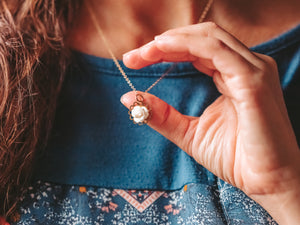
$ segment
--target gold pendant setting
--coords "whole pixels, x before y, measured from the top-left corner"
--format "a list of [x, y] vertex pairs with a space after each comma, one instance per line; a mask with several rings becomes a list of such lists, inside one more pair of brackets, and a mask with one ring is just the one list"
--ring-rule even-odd
[[134, 124], [143, 125], [143, 124], [147, 124], [151, 117], [151, 111], [150, 107], [146, 104], [144, 103], [144, 99], [142, 95], [141, 94], [137, 94], [136, 96], [136, 100], [129, 108], [129, 113], [128, 111], [131, 120], [132, 120]]

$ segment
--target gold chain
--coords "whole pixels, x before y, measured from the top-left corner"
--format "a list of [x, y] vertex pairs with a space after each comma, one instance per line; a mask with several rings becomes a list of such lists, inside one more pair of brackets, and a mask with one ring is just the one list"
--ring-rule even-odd
[[203, 11], [202, 12], [198, 21], [198, 23], [202, 23], [205, 19], [209, 10], [210, 10], [211, 6], [213, 2], [213, 0], [208, 0], [207, 4], [205, 6]]
[[[110, 47], [110, 46], [105, 36], [103, 31], [98, 23], [97, 19], [93, 10], [89, 2], [89, 0], [88, 0], [84, 2], [86, 2], [87, 9], [90, 11], [91, 18], [97, 31], [103, 42], [106, 48], [114, 63], [118, 69], [125, 80], [131, 88], [133, 91], [137, 92], [136, 88], [134, 86], [128, 77], [118, 61]], [[213, 2], [213, 0], [208, 0], [208, 1], [203, 10], [198, 21], [198, 23], [199, 23], [203, 22]], [[176, 65], [176, 63], [174, 63], [171, 67], [146, 90], [145, 93], [149, 92], [152, 88], [168, 74]]]

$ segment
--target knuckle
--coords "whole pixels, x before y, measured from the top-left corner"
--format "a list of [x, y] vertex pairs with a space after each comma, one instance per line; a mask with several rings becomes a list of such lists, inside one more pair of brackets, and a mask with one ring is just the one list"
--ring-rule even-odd
[[204, 28], [205, 29], [206, 29], [207, 36], [214, 36], [216, 32], [216, 31], [220, 29], [219, 25], [218, 25], [214, 22], [206, 22], [203, 24]]
[[265, 57], [267, 58], [267, 61], [272, 68], [277, 68], [277, 63], [274, 58], [273, 58], [269, 56]]
[[208, 41], [213, 50], [219, 50], [217, 51], [221, 50], [228, 49], [228, 47], [225, 43], [220, 40], [216, 38], [211, 37], [211, 38], [208, 39]]
[[267, 55], [262, 55], [261, 57], [263, 62], [261, 64], [261, 68], [263, 71], [267, 71], [277, 69], [277, 62], [271, 57]]
[[208, 22], [205, 22], [204, 25], [208, 28], [206, 29], [214, 30], [219, 29], [219, 26], [214, 22], [210, 22], [212, 21]]
[[175, 29], [171, 29], [169, 30], [168, 30], [160, 34], [161, 35], [172, 35], [178, 31]]
[[276, 63], [274, 59], [270, 56], [266, 55], [263, 55], [265, 61], [269, 63]]

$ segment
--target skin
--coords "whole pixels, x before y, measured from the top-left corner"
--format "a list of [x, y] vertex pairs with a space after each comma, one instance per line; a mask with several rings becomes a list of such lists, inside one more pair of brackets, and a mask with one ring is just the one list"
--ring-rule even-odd
[[[173, 0], [154, 0], [150, 1], [132, 0], [100, 0], [84, 0], [91, 4], [97, 17], [99, 24], [110, 44], [110, 46], [118, 59], [122, 59], [124, 53], [141, 46], [153, 40], [154, 36], [158, 35], [168, 30], [197, 23], [203, 8], [206, 4], [206, 0], [176, 0], [176, 5]], [[207, 16], [206, 21], [213, 21], [233, 35], [245, 45], [249, 47], [268, 40], [287, 30], [297, 25], [300, 21], [299, 15], [300, 5], [300, 0], [254, 0], [250, 1], [232, 0], [214, 0], [212, 7]], [[86, 7], [83, 5], [74, 22], [74, 27], [69, 32], [67, 39], [68, 45], [72, 48], [92, 55], [109, 58], [106, 48], [97, 32]]]
[[[91, 1], [99, 22], [117, 58], [122, 59], [124, 53], [129, 51], [123, 59], [126, 66], [137, 69], [163, 61], [191, 61], [198, 70], [212, 77], [221, 95], [215, 102], [211, 104], [199, 118], [182, 115], [171, 106], [151, 94], [144, 94], [147, 103], [152, 107], [153, 115], [148, 125], [176, 144], [208, 169], [221, 178], [244, 191], [247, 195], [263, 206], [279, 224], [300, 224], [300, 154], [296, 139], [287, 114], [280, 86], [276, 64], [270, 57], [250, 52], [248, 47], [261, 43], [293, 27], [300, 22], [299, 14], [300, 6], [299, 0], [255, 0], [251, 1], [231, 0], [216, 0], [206, 20], [215, 22], [196, 25], [189, 25], [196, 23], [205, 2], [193, 0], [178, 0], [175, 5], [173, 0], [153, 0], [149, 1], [127, 0], [113, 1], [109, 0]], [[84, 5], [67, 38], [67, 43], [72, 48], [90, 54], [102, 57], [109, 57], [105, 47], [98, 35]], [[135, 99], [135, 93], [130, 92], [121, 97], [121, 102], [128, 108]]]
[[[255, 45], [274, 37], [298, 24], [300, 20], [299, 16], [300, 2], [295, 0], [285, 1], [255, 0], [251, 1], [229, 0], [216, 0], [206, 20], [216, 22], [190, 26], [196, 22], [201, 12], [197, 6], [202, 8], [205, 2], [179, 0], [176, 4], [171, 0], [155, 1], [118, 1], [102, 0], [100, 4], [92, 1], [99, 23], [111, 45], [114, 54], [120, 59], [125, 52], [132, 50], [123, 57], [126, 66], [137, 69], [162, 61], [191, 61], [197, 69], [212, 77], [218, 89], [222, 94], [198, 119], [183, 115], [161, 100], [149, 94], [144, 94], [146, 101], [152, 107], [153, 115], [148, 125], [159, 132], [193, 157], [201, 164], [221, 178], [242, 190], [266, 209], [279, 224], [299, 224], [300, 198], [299, 188], [300, 182], [300, 157], [296, 139], [287, 114], [280, 86], [276, 64], [270, 57], [250, 52], [247, 47]], [[110, 57], [96, 31], [84, 6], [76, 26], [70, 33], [69, 44], [74, 49], [101, 57]], [[124, 95], [120, 100], [128, 108], [135, 99], [135, 93], [131, 92]]]
[[[222, 179], [244, 191], [247, 195], [262, 205], [273, 217], [280, 224], [299, 224], [300, 218], [299, 212], [300, 208], [300, 152], [286, 110], [280, 86], [276, 64], [272, 58], [251, 52], [235, 38], [214, 23], [206, 23], [199, 25], [195, 25], [171, 30], [157, 37], [149, 44], [124, 55], [124, 63], [129, 67], [137, 69], [161, 61], [191, 61], [197, 69], [212, 77], [221, 95], [215, 102], [210, 105], [200, 117], [193, 117], [182, 115], [171, 106], [151, 94], [143, 94], [146, 101], [152, 108], [152, 117], [148, 125], [166, 137], [192, 156], [195, 160]], [[121, 97], [121, 102], [128, 108], [135, 99], [135, 92], [130, 92]]]

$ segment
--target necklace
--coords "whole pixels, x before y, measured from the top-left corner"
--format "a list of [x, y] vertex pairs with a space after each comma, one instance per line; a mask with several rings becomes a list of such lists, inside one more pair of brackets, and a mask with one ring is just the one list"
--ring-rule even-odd
[[[136, 94], [136, 100], [129, 108], [128, 114], [133, 123], [140, 125], [147, 124], [151, 117], [152, 112], [150, 106], [144, 102], [144, 98], [142, 94], [138, 94], [136, 89], [128, 77], [118, 61], [110, 47], [110, 46], [98, 22], [94, 12], [89, 2], [90, 1], [85, 1], [88, 10], [90, 14], [95, 27], [105, 46], [114, 63], [129, 86]], [[214, 0], [208, 0], [199, 18], [198, 23], [203, 22]], [[176, 65], [175, 63], [150, 86], [143, 92], [145, 93], [149, 92], [152, 88], [168, 74]]]

